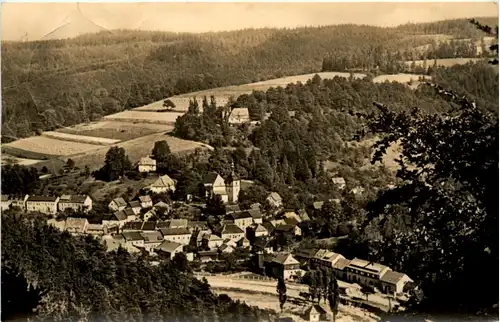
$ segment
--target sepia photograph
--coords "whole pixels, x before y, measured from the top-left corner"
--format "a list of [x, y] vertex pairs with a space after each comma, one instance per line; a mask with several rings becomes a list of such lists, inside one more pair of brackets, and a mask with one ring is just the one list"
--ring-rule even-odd
[[184, 2], [44, 3], [2, 2], [1, 7], [1, 211], [1, 320], [6, 322], [37, 321], [86, 322], [320, 322], [407, 322], [499, 321], [499, 132], [498, 4], [494, 2], [398, 2]]

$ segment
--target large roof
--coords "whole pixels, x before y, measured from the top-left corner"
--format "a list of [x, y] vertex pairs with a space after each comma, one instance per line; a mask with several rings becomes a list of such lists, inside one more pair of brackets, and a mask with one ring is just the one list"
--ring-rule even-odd
[[126, 241], [135, 241], [144, 240], [144, 239], [140, 232], [124, 232], [120, 235], [122, 235]]
[[203, 182], [205, 184], [213, 184], [218, 176], [219, 176], [219, 174], [215, 172], [210, 172], [204, 177]]
[[120, 221], [122, 220], [126, 220], [127, 218], [127, 216], [125, 212], [123, 211], [116, 211], [113, 215], [113, 217]]
[[54, 196], [29, 196], [27, 200], [29, 203], [30, 201], [37, 202], [54, 202], [56, 201], [58, 197]]
[[141, 230], [144, 231], [149, 230], [147, 231], [152, 231], [156, 229], [156, 222], [152, 221], [147, 221], [143, 223]]
[[251, 214], [247, 211], [242, 211], [244, 212], [239, 212], [230, 214], [229, 216], [235, 220], [238, 219], [247, 219], [252, 218]]
[[88, 222], [86, 218], [70, 218], [72, 217], [66, 219], [65, 229], [79, 229], [83, 230]]
[[170, 187], [175, 185], [175, 183], [168, 175], [164, 175], [160, 177], [150, 186], [153, 187]]
[[390, 270], [389, 270], [381, 277], [381, 281], [391, 284], [396, 284], [403, 279], [406, 275], [407, 274], [397, 272]]
[[184, 228], [164, 228], [160, 229], [160, 230], [164, 236], [183, 235], [189, 235], [191, 234], [189, 230], [188, 229], [183, 227]]
[[299, 264], [299, 263], [291, 254], [287, 253], [277, 253], [272, 260], [273, 262], [281, 264]]
[[150, 243], [162, 241], [164, 240], [162, 235], [160, 231], [153, 231], [151, 232], [142, 232], [141, 234], [146, 242]]
[[379, 274], [384, 270], [388, 268], [387, 266], [376, 263], [372, 263], [368, 261], [356, 258], [354, 258], [347, 267], [352, 268], [358, 270], [363, 270], [373, 274]]
[[111, 201], [114, 202], [120, 207], [126, 207], [127, 205], [127, 204], [123, 198], [119, 197], [120, 198], [116, 198]]
[[158, 245], [156, 249], [170, 253], [174, 251], [180, 247], [182, 247], [182, 244], [165, 240], [165, 241]]
[[132, 222], [128, 222], [123, 225], [123, 230], [137, 230], [137, 231], [141, 230], [143, 223], [142, 221], [130, 221]]
[[232, 224], [227, 224], [223, 226], [222, 230], [222, 234], [235, 234], [244, 233], [244, 231], [236, 225]]
[[87, 195], [62, 195], [59, 200], [60, 203], [84, 203], [85, 201], [88, 197]]
[[141, 206], [139, 201], [130, 201], [129, 204], [130, 207], [133, 208], [140, 208]]

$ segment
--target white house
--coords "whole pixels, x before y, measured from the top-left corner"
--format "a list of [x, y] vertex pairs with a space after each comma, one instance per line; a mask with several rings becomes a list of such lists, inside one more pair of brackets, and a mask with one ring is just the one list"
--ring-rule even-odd
[[181, 253], [183, 250], [183, 244], [178, 243], [165, 240], [158, 246], [155, 249], [156, 252], [165, 254], [171, 259], [173, 259], [177, 253]]
[[153, 159], [149, 157], [142, 157], [138, 163], [138, 171], [141, 172], [152, 172], [156, 171], [156, 160]]
[[57, 206], [59, 201], [59, 197], [53, 196], [29, 196], [26, 202], [26, 211], [31, 212], [40, 212], [46, 214], [56, 214], [58, 208]]
[[135, 215], [138, 215], [141, 211], [142, 208], [140, 202], [138, 201], [130, 201], [129, 204], [130, 210], [131, 208]]
[[272, 207], [277, 208], [281, 208], [283, 204], [282, 202], [282, 198], [278, 193], [274, 192], [272, 192], [267, 198], [266, 200]]
[[220, 247], [223, 243], [223, 239], [220, 237], [214, 234], [205, 234], [203, 237], [204, 242], [205, 242], [208, 247], [208, 248], [213, 249]]
[[145, 195], [143, 196], [139, 196], [138, 198], [142, 208], [150, 208], [154, 205], [153, 204], [151, 197], [149, 195]]
[[203, 182], [206, 192], [206, 197], [209, 198], [215, 195], [220, 195], [223, 202], [227, 203], [229, 198], [226, 191], [226, 185], [224, 180], [218, 173], [211, 172], [204, 178]]
[[59, 211], [63, 211], [67, 209], [72, 209], [76, 211], [80, 211], [87, 212], [92, 210], [92, 199], [87, 195], [62, 195], [59, 200], [58, 207]]
[[114, 199], [108, 204], [108, 208], [112, 211], [120, 211], [126, 208], [127, 206], [127, 204], [123, 198], [119, 197]]
[[160, 230], [163, 236], [164, 240], [167, 240], [173, 242], [179, 243], [183, 245], [189, 245], [191, 238], [191, 232], [186, 228], [162, 228]]
[[231, 112], [231, 113], [228, 119], [229, 124], [241, 124], [250, 122], [250, 118], [248, 109], [246, 108], [234, 108]]
[[160, 177], [153, 184], [149, 186], [149, 188], [152, 192], [157, 193], [161, 193], [170, 191], [174, 192], [175, 190], [175, 182], [168, 175], [164, 175]]
[[144, 240], [144, 247], [147, 251], [152, 252], [152, 250], [159, 246], [160, 244], [164, 242], [163, 236], [162, 235], [160, 231], [150, 231], [146, 232], [140, 232], [140, 233]]
[[342, 177], [336, 177], [332, 178], [332, 183], [338, 187], [338, 189], [343, 190], [346, 186], [346, 182], [344, 178]]
[[222, 227], [221, 231], [220, 236], [223, 240], [228, 238], [234, 241], [237, 241], [244, 237], [245, 237], [245, 232], [235, 224], [226, 224]]
[[131, 246], [135, 246], [142, 247], [144, 246], [144, 239], [140, 232], [124, 232], [121, 234], [125, 240], [125, 244], [127, 244]]

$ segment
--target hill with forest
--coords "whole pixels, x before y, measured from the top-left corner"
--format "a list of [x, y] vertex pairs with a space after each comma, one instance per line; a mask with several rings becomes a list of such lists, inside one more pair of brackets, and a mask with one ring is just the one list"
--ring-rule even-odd
[[[10, 141], [60, 127], [99, 119], [103, 116], [154, 102], [173, 95], [217, 87], [247, 83], [285, 76], [333, 69], [346, 70], [356, 69], [374, 73], [396, 72], [402, 68], [404, 61], [438, 58], [452, 58], [472, 52], [473, 43], [480, 42], [483, 35], [464, 19], [422, 24], [408, 24], [393, 28], [353, 25], [345, 25], [288, 29], [251, 29], [227, 32], [195, 34], [122, 30], [83, 35], [72, 39], [25, 42], [2, 42], [2, 142]], [[456, 43], [455, 50], [442, 50], [438, 34], [465, 41]], [[493, 18], [479, 19], [485, 23], [496, 24]], [[420, 48], [430, 46], [423, 53]], [[330, 57], [338, 57], [334, 62]]]

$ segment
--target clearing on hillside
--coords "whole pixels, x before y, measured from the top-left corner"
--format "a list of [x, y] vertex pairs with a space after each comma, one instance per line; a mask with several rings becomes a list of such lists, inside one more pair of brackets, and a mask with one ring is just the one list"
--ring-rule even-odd
[[[18, 140], [7, 144], [2, 145], [2, 149], [8, 154], [18, 157], [32, 159], [40, 159], [40, 160], [52, 158], [56, 156], [64, 156], [92, 151], [103, 146], [98, 145], [65, 141], [41, 136], [36, 136]], [[34, 156], [29, 154], [34, 153]]]
[[136, 111], [129, 110], [106, 116], [103, 118], [106, 120], [137, 123], [143, 123], [160, 124], [173, 125], [178, 117], [184, 113], [164, 112]]
[[79, 135], [64, 133], [52, 131], [42, 132], [42, 136], [55, 139], [66, 141], [84, 143], [99, 145], [109, 145], [120, 142], [120, 140], [117, 140], [105, 138], [95, 137]]
[[[179, 112], [188, 110], [189, 104], [189, 100], [196, 97], [201, 107], [203, 97], [205, 96], [210, 100], [210, 96], [214, 96], [218, 106], [225, 105], [232, 96], [235, 100], [239, 95], [248, 94], [255, 90], [265, 91], [271, 87], [285, 86], [291, 83], [301, 82], [304, 83], [313, 78], [317, 74], [323, 79], [330, 79], [336, 77], [349, 77], [351, 74], [347, 72], [318, 72], [320, 73], [315, 73], [278, 78], [265, 81], [234, 86], [229, 86], [195, 92], [174, 96], [169, 98], [176, 106], [174, 110]], [[144, 106], [132, 109], [138, 111], [152, 111], [163, 110], [167, 109], [163, 105], [164, 99]], [[354, 73], [353, 78], [363, 78], [367, 75], [358, 73]]]
[[[449, 58], [445, 59], [437, 59], [436, 61], [438, 66], [446, 67], [450, 67], [456, 65], [462, 65], [466, 64], [470, 62], [475, 62], [480, 61], [485, 59], [482, 58]], [[414, 62], [416, 66], [421, 67], [424, 65], [424, 60], [418, 60]], [[428, 67], [429, 67], [433, 66], [434, 62], [434, 60], [430, 59], [425, 61], [427, 66]], [[411, 61], [407, 61], [404, 63], [408, 66], [411, 66], [413, 62]]]
[[430, 80], [432, 78], [429, 76], [417, 74], [406, 74], [400, 73], [402, 74], [386, 75], [381, 75], [374, 78], [373, 81], [375, 83], [382, 83], [386, 81], [392, 82], [395, 81], [401, 83], [417, 82], [420, 77], [424, 77], [426, 79]]
[[56, 130], [58, 132], [91, 137], [104, 138], [121, 141], [125, 141], [160, 132], [169, 132], [174, 128], [170, 125], [158, 124], [150, 124], [146, 123], [136, 124], [128, 122], [104, 121], [92, 122], [94, 123], [79, 124], [71, 127], [63, 128]]

